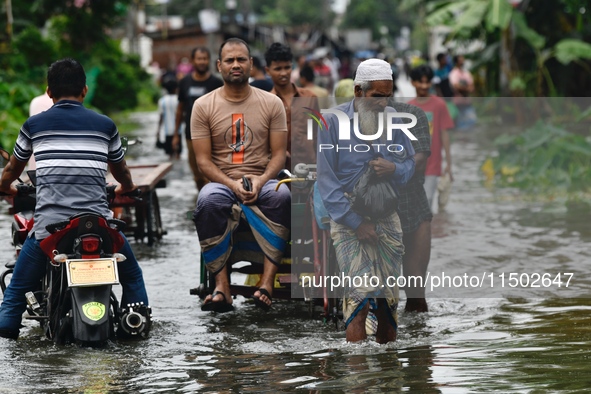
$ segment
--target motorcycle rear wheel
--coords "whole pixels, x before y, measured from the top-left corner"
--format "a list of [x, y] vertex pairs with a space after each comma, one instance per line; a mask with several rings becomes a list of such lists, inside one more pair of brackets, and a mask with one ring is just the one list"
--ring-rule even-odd
[[49, 286], [45, 289], [47, 296], [46, 309], [48, 320], [44, 323], [46, 335], [57, 344], [63, 345], [72, 342], [71, 323], [71, 318], [69, 314], [71, 306], [65, 269], [62, 265], [61, 269], [50, 267], [48, 274], [49, 278], [44, 285]]

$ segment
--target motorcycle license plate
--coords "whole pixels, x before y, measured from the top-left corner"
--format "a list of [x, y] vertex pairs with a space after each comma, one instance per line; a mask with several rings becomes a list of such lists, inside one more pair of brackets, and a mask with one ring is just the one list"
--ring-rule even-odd
[[69, 287], [85, 286], [108, 285], [119, 284], [117, 265], [115, 258], [101, 258], [99, 259], [78, 259], [66, 260], [68, 283]]

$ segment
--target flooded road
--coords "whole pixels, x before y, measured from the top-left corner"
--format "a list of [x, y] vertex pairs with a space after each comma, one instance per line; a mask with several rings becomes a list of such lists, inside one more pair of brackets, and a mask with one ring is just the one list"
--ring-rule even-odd
[[[18, 342], [0, 339], [0, 392], [34, 393], [281, 392], [398, 392], [427, 393], [514, 392], [584, 392], [590, 387], [589, 360], [591, 356], [591, 267], [589, 208], [585, 205], [567, 206], [560, 201], [549, 204], [520, 201], [515, 191], [487, 191], [478, 172], [489, 143], [476, 135], [465, 135], [452, 141], [456, 182], [446, 212], [436, 214], [433, 223], [433, 243], [430, 272], [447, 275], [564, 272], [573, 273], [569, 298], [557, 286], [519, 290], [495, 288], [491, 293], [477, 289], [464, 288], [428, 291], [430, 312], [422, 315], [400, 312], [399, 341], [384, 347], [371, 340], [362, 344], [346, 344], [344, 332], [308, 316], [307, 307], [298, 302], [276, 302], [271, 312], [263, 313], [241, 297], [235, 299], [236, 311], [218, 316], [200, 310], [198, 298], [188, 292], [199, 283], [199, 248], [194, 227], [187, 214], [195, 204], [194, 185], [185, 159], [175, 163], [165, 189], [158, 189], [162, 217], [168, 234], [154, 247], [131, 242], [143, 270], [155, 320], [150, 340], [136, 343], [114, 343], [105, 349], [81, 349], [74, 346], [59, 347], [46, 340], [32, 321], [27, 321]], [[144, 143], [129, 150], [136, 163], [155, 163], [167, 160], [161, 151], [155, 152], [153, 130], [158, 116], [154, 113], [134, 115], [147, 125], [139, 134]], [[3, 264], [14, 256], [10, 240], [10, 220], [5, 202], [0, 204], [0, 253]]]

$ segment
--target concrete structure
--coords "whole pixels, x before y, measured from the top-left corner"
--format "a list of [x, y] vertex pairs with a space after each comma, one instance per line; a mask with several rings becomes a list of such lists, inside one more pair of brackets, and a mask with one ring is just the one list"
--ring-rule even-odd
[[215, 70], [214, 64], [217, 59], [217, 51], [219, 47], [224, 40], [224, 34], [220, 32], [205, 34], [197, 25], [176, 30], [168, 30], [168, 34], [164, 38], [161, 32], [148, 33], [147, 36], [152, 39], [152, 62], [157, 62], [161, 68], [174, 68], [180, 61], [184, 57], [189, 57], [192, 49], [199, 46], [204, 46], [209, 48], [212, 53], [212, 70]]

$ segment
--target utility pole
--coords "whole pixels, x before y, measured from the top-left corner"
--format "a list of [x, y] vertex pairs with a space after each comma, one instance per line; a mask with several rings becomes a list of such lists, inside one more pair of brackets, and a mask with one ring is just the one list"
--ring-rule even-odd
[[[211, 54], [210, 59], [210, 69], [216, 71], [217, 71], [216, 65], [217, 61], [217, 53], [215, 39], [215, 32], [208, 31], [207, 36], [207, 46]], [[212, 4], [212, 0], [205, 0], [205, 9], [213, 9]], [[221, 23], [218, 22], [220, 27], [221, 29]]]
[[162, 26], [162, 37], [163, 39], [167, 39], [168, 33], [168, 25], [167, 6], [168, 0], [160, 0], [162, 3], [162, 13], [163, 17]]
[[239, 36], [239, 30], [237, 25], [236, 16], [237, 0], [226, 0], [225, 4], [226, 8], [227, 15], [229, 20], [228, 23], [228, 31], [231, 35], [235, 36]]
[[252, 13], [251, 0], [242, 0], [242, 7], [243, 21], [244, 25], [248, 27], [248, 40], [252, 42], [255, 37], [255, 24], [253, 20], [254, 16]]

